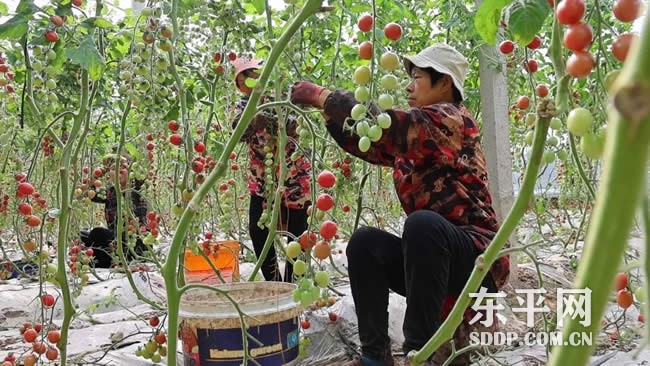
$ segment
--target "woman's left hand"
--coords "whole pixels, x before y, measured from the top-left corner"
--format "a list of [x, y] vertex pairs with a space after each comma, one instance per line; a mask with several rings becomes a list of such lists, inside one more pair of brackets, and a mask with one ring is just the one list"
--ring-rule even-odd
[[326, 89], [323, 87], [307, 81], [300, 81], [293, 84], [291, 91], [291, 95], [290, 99], [293, 104], [301, 105], [305, 105], [315, 107], [322, 107], [319, 102], [320, 94]]

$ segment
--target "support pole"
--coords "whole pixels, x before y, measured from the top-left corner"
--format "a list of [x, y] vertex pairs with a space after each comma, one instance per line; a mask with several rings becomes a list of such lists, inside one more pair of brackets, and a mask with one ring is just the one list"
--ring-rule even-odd
[[[487, 162], [489, 187], [493, 200], [493, 206], [500, 222], [507, 215], [514, 202], [512, 157], [511, 153], [509, 131], [508, 100], [508, 92], [506, 78], [502, 70], [505, 64], [503, 57], [494, 46], [483, 44], [479, 51], [481, 108], [483, 137], [482, 144]], [[517, 267], [516, 254], [512, 254], [510, 258], [511, 267], [510, 282], [517, 279]], [[514, 237], [509, 240], [514, 247], [515, 243]]]

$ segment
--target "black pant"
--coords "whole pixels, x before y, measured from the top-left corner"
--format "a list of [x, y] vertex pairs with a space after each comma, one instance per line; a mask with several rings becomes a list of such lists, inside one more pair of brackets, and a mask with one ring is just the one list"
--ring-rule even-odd
[[[93, 249], [94, 263], [96, 268], [110, 268], [113, 263], [113, 257], [118, 254], [114, 252], [115, 248], [114, 244], [115, 236], [113, 232], [107, 228], [101, 227], [95, 227], [89, 232], [87, 236], [84, 235], [80, 236], [86, 247]], [[131, 260], [135, 258], [133, 251], [129, 249], [126, 243], [128, 241], [125, 233], [122, 238], [123, 249], [127, 259]], [[145, 246], [139, 237], [136, 239], [135, 254], [142, 255], [145, 250]]]
[[[390, 354], [390, 340], [388, 336], [388, 305], [389, 289], [405, 297], [407, 306], [403, 326], [405, 340], [403, 347], [405, 352], [420, 349], [433, 335], [440, 326], [443, 302], [446, 296], [460, 294], [474, 266], [475, 259], [480, 253], [469, 235], [435, 212], [422, 210], [414, 212], [406, 219], [402, 238], [376, 228], [362, 227], [355, 231], [351, 237], [346, 251], [352, 293], [358, 318], [359, 333], [363, 354], [373, 359], [382, 359]], [[485, 282], [491, 290], [495, 289], [490, 278]]]
[[[263, 205], [266, 199], [255, 195], [251, 195], [249, 210], [249, 232], [257, 258], [259, 258], [269, 233], [268, 228], [259, 228], [258, 222], [264, 210]], [[300, 236], [307, 228], [307, 220], [308, 218], [306, 209], [288, 209], [283, 205], [280, 219], [287, 223], [287, 231], [296, 236]], [[279, 269], [275, 247], [272, 245], [261, 267], [262, 273], [266, 281], [282, 281]], [[291, 263], [287, 262], [285, 266], [284, 282], [292, 282], [293, 266]]]

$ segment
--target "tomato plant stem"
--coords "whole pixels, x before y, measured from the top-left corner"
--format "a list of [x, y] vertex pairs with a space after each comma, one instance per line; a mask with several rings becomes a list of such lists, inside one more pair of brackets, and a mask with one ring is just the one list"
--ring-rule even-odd
[[[562, 31], [561, 26], [556, 16], [554, 16], [552, 35], [549, 51], [550, 56], [555, 72], [557, 82], [556, 97], [555, 99], [557, 111], [561, 114], [568, 112], [569, 106], [569, 102], [571, 98], [570, 84], [571, 78], [566, 73], [565, 63], [563, 55], [562, 38]], [[573, 136], [569, 134], [570, 149], [573, 160], [577, 167], [578, 173], [588, 190], [591, 199], [595, 199], [595, 191], [588, 178], [583, 167], [577, 152]]]
[[356, 206], [357, 204], [355, 217], [352, 231], [355, 232], [358, 227], [360, 222], [361, 216], [363, 209], [363, 194], [362, 196], [363, 189], [370, 174], [367, 170], [367, 165], [363, 165], [363, 174], [362, 178], [358, 187], [357, 193]]
[[86, 117], [88, 109], [89, 92], [88, 88], [89, 80], [87, 70], [81, 70], [81, 92], [80, 103], [78, 112], [75, 116], [73, 126], [70, 132], [69, 138], [63, 148], [62, 155], [59, 166], [60, 180], [59, 184], [60, 200], [59, 230], [57, 241], [57, 271], [55, 277], [61, 288], [64, 310], [64, 315], [61, 327], [61, 344], [59, 348], [61, 362], [61, 366], [65, 366], [67, 362], [67, 344], [69, 327], [72, 319], [76, 313], [72, 300], [72, 296], [68, 282], [66, 270], [66, 256], [68, 247], [67, 243], [70, 218], [71, 204], [71, 195], [69, 191], [69, 172], [74, 145], [82, 123]]
[[[612, 287], [612, 283], [625, 249], [636, 210], [644, 193], [647, 172], [648, 142], [650, 138], [650, 112], [639, 108], [633, 102], [650, 99], [650, 17], [646, 17], [642, 35], [636, 45], [632, 47], [619, 77], [611, 90], [615, 107], [609, 110], [608, 136], [605, 147], [603, 171], [590, 223], [584, 245], [584, 251], [574, 284], [575, 289], [591, 288], [591, 311], [588, 319], [570, 318], [563, 330], [563, 340], [568, 341], [571, 334], [576, 332], [589, 334], [593, 340], [600, 326], [600, 318], [605, 310]], [[593, 346], [588, 344], [581, 344], [568, 347], [559, 347], [551, 356], [549, 365], [582, 365], [587, 363]], [[612, 226], [611, 217], [616, 217], [616, 224]], [[588, 320], [586, 327], [579, 322]]]
[[[208, 115], [204, 129], [203, 137], [202, 141], [207, 147], [208, 143], [208, 139], [209, 133], [214, 115], [215, 106], [217, 102], [216, 92], [218, 88], [216, 83], [222, 81], [220, 74], [216, 74], [212, 81], [210, 85], [210, 105]], [[223, 36], [222, 44], [218, 52], [222, 53], [222, 51], [225, 47], [227, 43], [229, 32], [225, 30]]]
[[330, 78], [330, 85], [336, 85], [336, 81], [337, 77], [336, 72], [336, 64], [339, 58], [342, 39], [343, 22], [345, 14], [345, 11], [341, 11], [339, 18], [336, 43], [335, 51], [331, 61]]
[[[643, 221], [645, 228], [645, 244], [646, 250], [643, 259], [643, 270], [647, 279], [650, 272], [650, 251], [647, 249], [650, 248], [650, 201], [647, 196], [643, 201]], [[650, 313], [650, 304], [648, 301], [648, 296], [650, 293], [650, 287], [647, 280], [645, 286], [640, 287], [642, 294], [645, 303], [641, 305], [641, 314], [648, 316]], [[646, 326], [645, 340], [647, 343], [650, 339], [650, 327]]]
[[52, 126], [61, 118], [67, 115], [74, 115], [74, 113], [70, 111], [65, 111], [54, 118], [52, 122], [49, 123], [40, 135], [35, 149], [33, 158], [31, 160], [30, 167], [27, 172], [26, 181], [30, 178], [37, 161], [39, 152], [41, 152], [40, 145], [41, 141], [43, 141], [45, 134], [49, 133]]
[[180, 105], [180, 124], [184, 130], [183, 136], [183, 140], [185, 144], [186, 160], [185, 169], [181, 186], [184, 189], [188, 189], [188, 178], [190, 175], [190, 166], [192, 151], [191, 134], [191, 130], [187, 121], [188, 113], [184, 82], [178, 73], [176, 66], [175, 54], [174, 50], [177, 45], [177, 36], [179, 32], [177, 16], [178, 6], [178, 0], [173, 0], [170, 15], [170, 19], [172, 23], [173, 34], [172, 35], [172, 42], [173, 46], [168, 50], [169, 69], [175, 81], [177, 90], [177, 94]]
[[445, 342], [452, 338], [456, 329], [463, 319], [464, 312], [470, 305], [470, 299], [469, 294], [477, 290], [483, 279], [488, 272], [491, 266], [499, 256], [501, 250], [529, 207], [531, 197], [533, 197], [535, 184], [544, 151], [544, 147], [551, 116], [539, 117], [535, 128], [534, 141], [528, 166], [527, 166], [519, 195], [513, 205], [508, 215], [485, 252], [477, 258], [475, 266], [463, 290], [448, 317], [430, 340], [418, 351], [412, 355], [412, 365], [420, 365], [424, 362]]
[[376, 46], [377, 46], [376, 37], [376, 33], [374, 30], [377, 24], [377, 15], [376, 2], [375, 0], [371, 0], [372, 24], [371, 40], [372, 46], [372, 52], [370, 60], [370, 80], [369, 97], [366, 106], [370, 107], [372, 100], [375, 100], [374, 96], [376, 91], [374, 87], [375, 64]]
[[585, 171], [579, 156], [577, 148], [575, 141], [574, 136], [569, 133], [568, 139], [569, 137], [570, 150], [572, 158], [576, 166], [578, 173], [588, 190], [590, 199], [593, 200], [596, 198], [596, 193]]
[[[115, 171], [113, 184], [116, 194], [116, 205], [117, 229], [116, 237], [117, 247], [116, 251], [125, 272], [126, 277], [137, 298], [142, 301], [157, 309], [162, 309], [160, 305], [144, 296], [137, 286], [134, 280], [126, 257], [124, 251], [123, 235], [124, 227], [123, 223], [124, 219], [122, 199], [125, 196], [119, 182], [121, 167], [121, 157], [125, 142], [126, 132], [126, 122], [132, 106], [132, 100], [128, 99], [120, 121], [120, 137], [116, 153]], [[127, 206], [129, 209], [125, 212], [132, 212], [130, 199], [127, 199]], [[125, 190], [130, 193], [126, 197], [131, 197], [130, 191], [131, 187], [125, 187]], [[129, 181], [128, 176], [126, 181]]]

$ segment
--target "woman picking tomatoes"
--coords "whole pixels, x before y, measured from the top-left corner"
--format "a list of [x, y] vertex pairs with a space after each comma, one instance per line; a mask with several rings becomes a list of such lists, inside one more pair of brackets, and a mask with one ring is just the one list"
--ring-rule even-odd
[[[249, 158], [248, 186], [250, 195], [249, 218], [249, 232], [256, 255], [260, 256], [269, 233], [269, 229], [259, 222], [269, 201], [267, 199], [275, 194], [275, 181], [279, 172], [279, 165], [274, 163], [278, 141], [278, 119], [274, 112], [265, 109], [255, 115], [243, 135], [241, 141], [247, 143]], [[287, 134], [290, 138], [285, 148], [285, 165], [287, 173], [284, 185], [285, 189], [282, 198], [280, 225], [297, 238], [307, 229], [307, 208], [310, 203], [310, 187], [311, 165], [307, 157], [301, 156], [294, 160], [291, 157], [297, 149], [296, 119], [289, 114], [286, 123]], [[252, 92], [251, 81], [260, 77], [256, 71], [260, 68], [262, 60], [238, 58], [232, 61], [235, 68], [235, 85], [244, 94], [234, 108], [235, 117], [232, 126], [236, 126]], [[267, 281], [283, 281], [279, 269], [275, 248], [272, 246], [261, 266], [262, 274]], [[285, 266], [284, 281], [292, 283], [293, 267], [288, 261]]]
[[[425, 49], [418, 54], [404, 58], [404, 66], [411, 79], [407, 87], [409, 109], [389, 109], [384, 112], [392, 119], [380, 138], [368, 149], [359, 149], [359, 136], [346, 131], [344, 126], [350, 119], [352, 109], [357, 103], [352, 93], [343, 90], [331, 91], [309, 82], [302, 81], [294, 84], [291, 97], [293, 103], [323, 109], [327, 129], [336, 142], [349, 153], [371, 163], [393, 168], [394, 183], [403, 209], [407, 216], [401, 237], [376, 228], [364, 227], [357, 229], [350, 238], [346, 252], [352, 293], [358, 318], [362, 357], [349, 362], [348, 366], [374, 366], [393, 365], [388, 334], [388, 294], [392, 290], [406, 297], [407, 306], [403, 325], [405, 354], [420, 349], [433, 335], [446, 317], [469, 277], [476, 259], [487, 247], [499, 227], [491, 202], [485, 159], [479, 141], [479, 129], [473, 117], [462, 103], [464, 96], [463, 87], [469, 64], [463, 55], [449, 45], [437, 44]], [[505, 285], [509, 273], [509, 257], [502, 257], [492, 267], [483, 284], [491, 293]], [[468, 309], [465, 320], [455, 334], [457, 350], [467, 343], [470, 322], [474, 314]], [[457, 359], [458, 364], [469, 364], [468, 359]], [[375, 117], [379, 112], [374, 106], [369, 109]], [[441, 362], [435, 357], [430, 364]]]
[[[136, 233], [134, 246], [131, 250], [128, 245], [127, 225], [130, 221], [132, 226], [139, 228], [147, 225], [147, 203], [140, 191], [145, 181], [133, 179], [130, 190], [127, 185], [127, 170], [129, 163], [129, 159], [120, 156], [120, 166], [116, 168], [117, 155], [111, 154], [104, 157], [103, 162], [104, 168], [109, 172], [108, 179], [112, 183], [114, 174], [119, 174], [120, 190], [124, 197], [130, 197], [131, 201], [126, 207], [131, 207], [132, 215], [125, 216], [122, 240], [122, 247], [127, 260], [134, 259], [145, 252], [145, 245]], [[82, 232], [81, 238], [87, 247], [93, 248], [95, 268], [109, 268], [115, 263], [114, 259], [117, 255], [115, 247], [115, 242], [117, 230], [117, 197], [118, 191], [113, 184], [108, 184], [104, 194], [97, 194], [90, 200], [104, 205], [104, 211], [107, 227], [95, 227], [88, 233]]]

